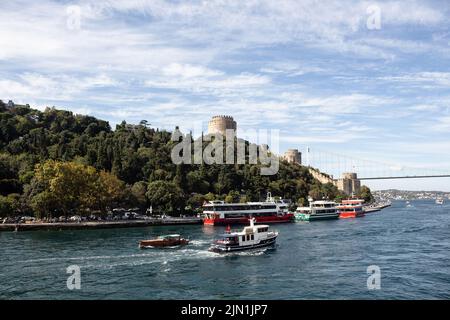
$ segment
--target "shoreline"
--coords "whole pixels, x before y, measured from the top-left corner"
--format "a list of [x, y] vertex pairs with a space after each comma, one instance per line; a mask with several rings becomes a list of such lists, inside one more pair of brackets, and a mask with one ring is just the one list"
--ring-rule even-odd
[[99, 229], [122, 228], [154, 226], [175, 225], [191, 225], [202, 224], [202, 218], [167, 218], [165, 219], [137, 220], [127, 221], [82, 222], [67, 222], [45, 223], [31, 223], [9, 224], [0, 224], [0, 231], [26, 231], [49, 230], [76, 230]]
[[[44, 222], [30, 223], [20, 223], [16, 224], [14, 223], [0, 224], [0, 232], [5, 231], [31, 231], [48, 230], [46, 231], [55, 230], [77, 230], [100, 229], [125, 228], [154, 226], [177, 225], [196, 225], [203, 224], [203, 219], [201, 218], [191, 217], [193, 218], [171, 218], [159, 219], [137, 220], [113, 221], [100, 221], [78, 222], [64, 222], [48, 223]], [[391, 206], [391, 204], [381, 204], [379, 205], [365, 208], [365, 212], [368, 213], [380, 211], [387, 207]]]

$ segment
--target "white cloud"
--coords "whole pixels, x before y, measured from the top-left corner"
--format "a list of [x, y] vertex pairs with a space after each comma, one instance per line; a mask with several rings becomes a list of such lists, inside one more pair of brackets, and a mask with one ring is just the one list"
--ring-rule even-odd
[[22, 100], [39, 98], [41, 100], [58, 100], [65, 101], [75, 99], [80, 95], [93, 88], [117, 86], [121, 83], [104, 74], [100, 74], [96, 76], [75, 77], [63, 75], [53, 75], [49, 76], [36, 73], [26, 73], [19, 75], [18, 80], [0, 80], [0, 97], [15, 99], [18, 98]]
[[411, 106], [409, 109], [413, 111], [428, 112], [435, 112], [440, 110], [441, 109], [440, 107], [436, 105], [424, 104], [418, 104], [420, 105]]
[[209, 69], [202, 66], [195, 66], [187, 64], [172, 63], [161, 70], [165, 76], [174, 77], [192, 78], [197, 77], [213, 77], [223, 75], [223, 72], [216, 70]]
[[444, 133], [450, 133], [450, 116], [443, 116], [445, 117], [440, 117], [436, 119], [435, 118], [435, 123], [430, 125], [433, 130]]
[[390, 81], [394, 82], [405, 83], [409, 85], [420, 86], [421, 88], [450, 87], [450, 72], [431, 72], [426, 72], [411, 73], [393, 76], [386, 76], [379, 78], [382, 80]]

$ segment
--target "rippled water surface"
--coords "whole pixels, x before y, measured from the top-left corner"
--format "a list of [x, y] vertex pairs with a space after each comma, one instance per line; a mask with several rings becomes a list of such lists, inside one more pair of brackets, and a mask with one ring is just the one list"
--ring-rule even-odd
[[[226, 255], [208, 252], [209, 243], [225, 228], [197, 226], [155, 227], [124, 229], [73, 231], [0, 232], [0, 299], [234, 299], [401, 299], [450, 299], [450, 203], [440, 206], [431, 201], [413, 201], [408, 208], [404, 202], [398, 201], [384, 211], [369, 214], [362, 218], [273, 225], [280, 233], [276, 248]], [[180, 248], [139, 250], [137, 240], [168, 233], [179, 233], [191, 239], [192, 244]], [[81, 290], [68, 290], [66, 284], [67, 276], [66, 267], [77, 264], [81, 269]], [[368, 265], [378, 265], [381, 270], [381, 290], [367, 290]]]

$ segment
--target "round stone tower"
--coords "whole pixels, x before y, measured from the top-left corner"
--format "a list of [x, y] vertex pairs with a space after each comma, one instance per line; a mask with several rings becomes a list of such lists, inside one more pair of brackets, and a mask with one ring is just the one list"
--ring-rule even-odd
[[218, 116], [213, 116], [211, 120], [209, 121], [208, 126], [208, 134], [214, 134], [219, 133], [223, 135], [224, 136], [226, 135], [226, 131], [227, 129], [236, 131], [237, 127], [237, 124], [231, 116], [220, 115]]
[[289, 149], [285, 152], [284, 157], [284, 158], [287, 162], [292, 163], [296, 163], [301, 164], [301, 154], [298, 149]]

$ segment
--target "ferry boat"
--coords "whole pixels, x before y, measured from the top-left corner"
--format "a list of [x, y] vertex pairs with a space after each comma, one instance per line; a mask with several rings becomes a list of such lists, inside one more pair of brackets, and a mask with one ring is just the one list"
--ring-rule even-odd
[[186, 245], [190, 242], [188, 241], [190, 240], [182, 238], [179, 234], [174, 234], [172, 235], [168, 235], [160, 236], [154, 239], [146, 240], [141, 240], [139, 243], [139, 248], [144, 249], [144, 248], [163, 247], [170, 247], [182, 245]]
[[352, 218], [361, 217], [365, 215], [365, 210], [364, 212], [363, 206], [364, 200], [360, 199], [349, 199], [347, 200], [342, 200], [341, 204], [337, 206], [337, 208], [339, 212], [339, 218], [345, 219], [346, 218]]
[[436, 200], [436, 204], [443, 205], [444, 203], [444, 199], [442, 198], [437, 198]]
[[248, 250], [253, 249], [271, 246], [275, 244], [279, 232], [269, 231], [269, 225], [255, 225], [256, 219], [251, 217], [250, 222], [250, 226], [246, 226], [241, 232], [231, 232], [221, 235], [219, 239], [213, 242], [212, 246], [209, 249], [209, 251], [220, 253]]
[[336, 203], [332, 201], [314, 201], [311, 199], [309, 199], [310, 207], [300, 207], [296, 209], [295, 216], [295, 220], [300, 221], [309, 221], [320, 220], [335, 219], [339, 218], [339, 213], [336, 206]]
[[292, 222], [294, 219], [294, 215], [288, 212], [288, 202], [281, 200], [275, 200], [269, 192], [265, 202], [232, 203], [228, 204], [223, 201], [211, 201], [203, 206], [203, 213], [204, 217], [203, 221], [205, 225], [222, 225], [247, 224], [250, 218], [255, 218], [255, 223], [281, 223]]

